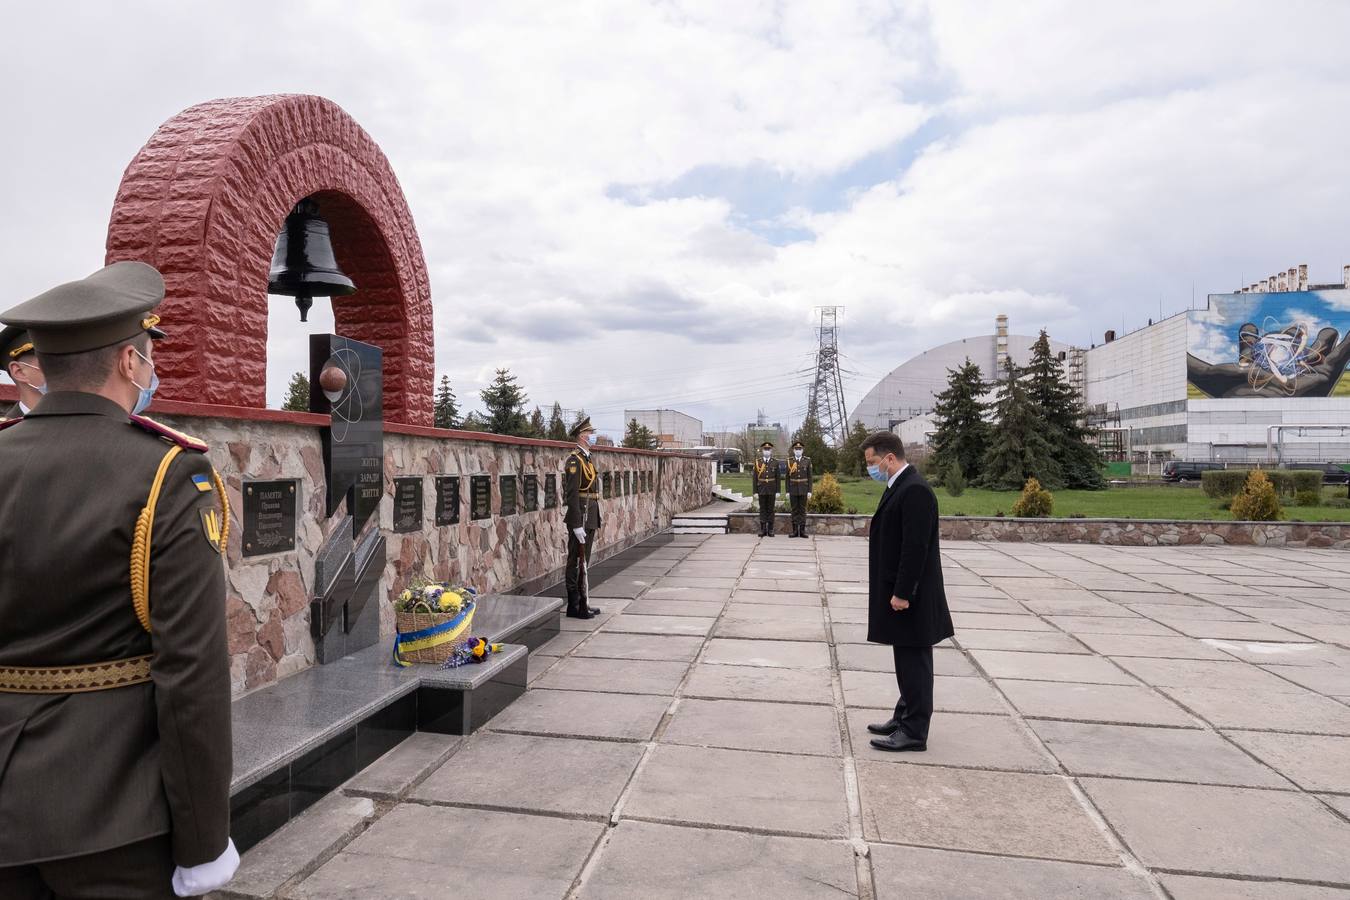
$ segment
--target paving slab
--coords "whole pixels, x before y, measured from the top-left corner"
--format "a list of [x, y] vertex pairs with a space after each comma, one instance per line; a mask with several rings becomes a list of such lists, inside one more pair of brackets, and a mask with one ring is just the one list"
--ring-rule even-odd
[[801, 669], [770, 667], [757, 668], [739, 665], [720, 665], [700, 663], [694, 666], [683, 692], [686, 697], [827, 704], [833, 705], [834, 695], [829, 672], [823, 669]]
[[[894, 654], [891, 646], [878, 644], [842, 644], [835, 647], [840, 669], [894, 673]], [[977, 672], [962, 652], [953, 648], [934, 648], [934, 674], [976, 677]]]
[[709, 641], [701, 662], [726, 665], [767, 666], [789, 668], [829, 668], [831, 664], [828, 644], [812, 642], [750, 640], [723, 638], [715, 638]]
[[1079, 639], [1094, 651], [1104, 656], [1112, 656], [1226, 660], [1231, 661], [1233, 657], [1219, 649], [1195, 638], [1180, 636], [1165, 636], [1117, 634], [1080, 634]]
[[695, 897], [771, 897], [777, 900], [828, 900], [858, 896], [852, 849], [843, 842], [763, 835], [626, 821], [620, 823], [601, 853], [599, 861], [578, 896], [584, 900], [684, 900]]
[[1061, 778], [1047, 775], [912, 765], [906, 766], [860, 759], [857, 764], [862, 803], [864, 835], [867, 839], [989, 853], [1108, 864], [1116, 863], [1117, 856]]
[[687, 599], [673, 600], [652, 598], [648, 595], [632, 602], [624, 611], [627, 616], [685, 616], [715, 618], [722, 613], [726, 603], [725, 598], [717, 600], [699, 600]]
[[710, 632], [716, 619], [711, 617], [643, 615], [637, 616], [630, 615], [626, 612], [610, 620], [601, 630], [602, 634], [614, 633], [660, 635], [674, 635], [704, 637]]
[[1203, 730], [1031, 720], [1030, 725], [1071, 774], [1287, 789], [1291, 787], [1290, 782], [1211, 731]]
[[811, 836], [841, 837], [847, 834], [848, 813], [843, 788], [843, 761], [834, 758], [693, 747], [660, 744], [639, 774], [623, 815], [676, 823], [752, 828], [770, 832]]
[[[935, 710], [939, 712], [1006, 713], [1006, 708], [995, 689], [985, 679], [956, 676], [936, 675], [934, 679], [934, 696]], [[853, 707], [894, 710], [899, 694], [895, 674], [849, 670], [840, 672], [846, 706]]]
[[736, 584], [737, 577], [689, 577], [669, 575], [657, 578], [655, 586], [644, 596], [653, 597], [660, 597], [667, 593], [674, 595], [682, 592], [693, 591], [696, 595], [690, 599], [707, 599], [707, 597], [698, 597], [697, 593], [708, 594], [717, 594], [724, 593], [729, 596]]
[[492, 720], [490, 727], [495, 731], [507, 731], [559, 736], [603, 738], [612, 740], [643, 741], [650, 739], [670, 703], [669, 698], [652, 696], [531, 689]]
[[1350, 735], [1350, 707], [1307, 690], [1294, 687], [1294, 691], [1259, 688], [1202, 687], [1161, 687], [1161, 691], [1217, 728], [1226, 729], [1263, 729], [1333, 735]]
[[773, 606], [794, 606], [819, 608], [821, 604], [820, 594], [815, 591], [764, 589], [746, 588], [746, 581], [741, 581], [741, 588], [731, 595], [732, 608], [748, 605]]
[[1135, 854], [1146, 866], [1190, 872], [1350, 883], [1350, 824], [1339, 819], [1307, 794], [1243, 788], [1085, 778], [1079, 782]]
[[461, 809], [404, 804], [393, 810], [289, 894], [302, 900], [367, 900], [374, 897], [390, 897], [392, 887], [400, 898], [441, 900], [458, 885], [482, 885], [494, 900], [533, 900], [564, 897], [605, 827], [599, 823], [480, 810], [468, 815]]
[[1321, 668], [1325, 669], [1350, 666], [1350, 653], [1340, 648], [1319, 643], [1257, 642], [1210, 638], [1201, 638], [1202, 642], [1240, 660], [1259, 665], [1277, 664], [1292, 667]]
[[868, 625], [864, 624], [859, 624], [843, 622], [832, 616], [831, 629], [830, 629], [832, 641], [837, 644], [867, 644]]
[[738, 593], [747, 593], [762, 594], [767, 596], [782, 595], [788, 599], [776, 600], [761, 599], [757, 602], [790, 603], [807, 603], [806, 597], [796, 597], [800, 595], [813, 596], [818, 604], [820, 599], [818, 583], [814, 576], [809, 579], [787, 578], [772, 579], [768, 578], [743, 578], [738, 582], [739, 588]]
[[826, 641], [828, 637], [822, 611], [817, 607], [769, 607], [737, 604], [733, 602], [716, 626], [717, 637], [811, 641]]
[[1089, 654], [1093, 652], [1069, 635], [1055, 633], [980, 629], [964, 629], [957, 636], [956, 640], [963, 649], [1011, 650], [1050, 653]]
[[1146, 687], [1135, 685], [1082, 684], [1035, 681], [1000, 680], [999, 687], [1022, 713], [1029, 717], [1094, 722], [1168, 726], [1197, 729], [1201, 725], [1184, 710], [1160, 694]]
[[1129, 618], [1096, 616], [1047, 616], [1045, 621], [1071, 634], [1092, 634], [1177, 635], [1176, 631], [1160, 623], [1140, 617]]
[[375, 802], [367, 797], [351, 797], [337, 792], [322, 798], [314, 805], [244, 854], [239, 867], [229, 884], [228, 896], [244, 898], [269, 898], [284, 885], [310, 874], [359, 834], [375, 819]]
[[993, 900], [1045, 900], [1049, 898], [1091, 898], [1095, 900], [1151, 900], [1155, 896], [1143, 879], [1121, 868], [1054, 861], [993, 856], [955, 851], [873, 844], [871, 848], [872, 866], [878, 898], [912, 897], [927, 900]]
[[565, 655], [590, 636], [591, 632], [587, 631], [561, 631], [535, 650], [530, 652], [531, 661], [535, 656], [561, 656]]
[[658, 695], [672, 697], [689, 668], [689, 664], [681, 661], [625, 660], [574, 656], [562, 660], [537, 682], [537, 687], [546, 689]]
[[561, 657], [557, 656], [537, 656], [531, 653], [527, 659], [527, 685], [532, 685], [550, 669], [560, 661]]
[[486, 807], [517, 811], [541, 811], [606, 821], [644, 751], [643, 745], [610, 742], [481, 732], [473, 737], [449, 764], [441, 767], [412, 792], [411, 797], [419, 802]]
[[600, 614], [590, 619], [574, 618], [563, 616], [560, 622], [560, 629], [565, 632], [592, 632], [597, 630], [625, 609], [630, 601], [625, 599], [602, 598], [592, 597], [590, 602], [592, 606], [601, 610]]
[[1226, 736], [1307, 791], [1323, 791], [1350, 794], [1350, 737], [1290, 734], [1267, 732], [1228, 731]]
[[590, 597], [597, 600], [609, 598], [616, 599], [635, 599], [654, 584], [656, 580], [656, 576], [638, 577], [616, 575], [597, 584], [592, 582], [589, 592]]
[[615, 659], [692, 661], [697, 655], [703, 644], [703, 638], [683, 636], [659, 636], [600, 632], [574, 651], [574, 655]]
[[1301, 643], [1312, 641], [1309, 637], [1263, 622], [1209, 621], [1175, 621], [1173, 627], [1185, 634], [1201, 638], [1213, 638], [1236, 641]]
[[1255, 881], [1194, 876], [1163, 874], [1160, 879], [1174, 900], [1350, 900], [1350, 890], [1283, 882]]
[[1285, 665], [1264, 665], [1265, 671], [1315, 691], [1344, 700], [1350, 697], [1350, 668], [1323, 666], [1310, 667]]
[[842, 748], [836, 711], [831, 707], [791, 703], [713, 699], [686, 699], [681, 700], [661, 737], [663, 743], [810, 755], [841, 756]]
[[1239, 661], [1219, 661], [1124, 657], [1116, 660], [1117, 664], [1144, 682], [1157, 686], [1221, 685], [1227, 688], [1283, 690], [1298, 692], [1298, 687], [1256, 667]]
[[464, 737], [417, 731], [348, 781], [342, 788], [345, 793], [385, 800], [398, 800], [453, 755], [463, 745]]
[[1024, 601], [1024, 605], [1030, 610], [1040, 615], [1063, 615], [1121, 617], [1128, 617], [1130, 610], [1121, 605], [1095, 597], [1080, 599], [1034, 600]]
[[957, 633], [967, 629], [981, 629], [1039, 631], [1054, 632], [1054, 627], [1032, 613], [1010, 614], [952, 612], [952, 617]]
[[1047, 756], [1008, 715], [992, 715], [949, 713], [936, 714], [931, 722], [926, 753], [895, 753], [876, 749], [870, 746], [871, 735], [865, 726], [879, 718], [873, 710], [851, 709], [846, 713], [854, 755], [859, 759], [914, 765], [935, 765], [1009, 771], [1056, 772], [1055, 761]]
[[1108, 661], [1099, 657], [1064, 654], [1056, 654], [993, 650], [972, 650], [971, 655], [990, 676], [996, 679], [1018, 679], [1100, 684], [1136, 684], [1137, 680]]

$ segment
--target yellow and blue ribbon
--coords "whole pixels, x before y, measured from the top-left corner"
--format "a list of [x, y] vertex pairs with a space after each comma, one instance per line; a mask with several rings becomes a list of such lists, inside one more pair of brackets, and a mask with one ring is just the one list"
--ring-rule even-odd
[[470, 601], [457, 616], [446, 622], [427, 628], [412, 632], [401, 632], [396, 635], [393, 653], [393, 662], [402, 668], [412, 665], [401, 658], [403, 653], [426, 649], [459, 639], [468, 629], [471, 623], [474, 604]]

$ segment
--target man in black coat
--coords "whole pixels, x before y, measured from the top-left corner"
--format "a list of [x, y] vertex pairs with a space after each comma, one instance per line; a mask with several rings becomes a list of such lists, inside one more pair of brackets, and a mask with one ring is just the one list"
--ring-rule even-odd
[[869, 527], [869, 605], [868, 642], [892, 645], [897, 680], [901, 695], [891, 720], [867, 726], [870, 732], [882, 736], [871, 740], [872, 747], [888, 751], [924, 751], [933, 709], [933, 646], [955, 634], [944, 591], [940, 560], [938, 508], [935, 493], [920, 474], [905, 461], [903, 442], [889, 431], [872, 433], [862, 445], [870, 477], [888, 484]]

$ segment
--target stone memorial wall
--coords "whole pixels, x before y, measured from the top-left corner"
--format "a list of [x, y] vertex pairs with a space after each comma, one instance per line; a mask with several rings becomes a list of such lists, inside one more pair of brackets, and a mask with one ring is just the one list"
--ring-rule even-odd
[[[561, 509], [541, 497], [532, 506], [519, 495], [526, 485], [554, 485], [572, 445], [543, 441], [527, 441], [391, 424], [384, 433], [384, 496], [377, 513], [389, 545], [379, 592], [381, 640], [392, 640], [393, 618], [388, 599], [416, 576], [467, 584], [482, 592], [535, 592], [562, 580], [566, 535]], [[186, 404], [166, 404], [172, 412], [154, 412], [154, 418], [204, 440], [230, 494], [231, 514], [227, 576], [227, 610], [233, 691], [239, 694], [276, 681], [316, 663], [310, 620], [316, 554], [331, 530], [340, 526], [343, 515], [326, 516], [321, 430], [325, 416], [240, 409], [238, 418], [183, 413]], [[603, 525], [595, 551], [599, 559], [669, 527], [672, 515], [707, 504], [713, 477], [708, 461], [643, 451], [596, 449], [599, 469], [652, 488], [602, 500]], [[269, 498], [277, 482], [295, 486], [294, 547], [285, 546], [286, 518], [269, 505], [264, 521], [276, 550], [243, 547], [245, 492], [249, 485], [269, 484]], [[475, 520], [471, 515], [471, 481], [488, 485], [488, 517]], [[502, 514], [502, 478], [515, 485], [515, 512]], [[415, 495], [421, 500], [420, 527], [402, 533], [418, 516], [407, 505]], [[459, 482], [442, 481], [438, 492], [437, 478], [457, 477]], [[403, 505], [396, 504], [396, 485]]]

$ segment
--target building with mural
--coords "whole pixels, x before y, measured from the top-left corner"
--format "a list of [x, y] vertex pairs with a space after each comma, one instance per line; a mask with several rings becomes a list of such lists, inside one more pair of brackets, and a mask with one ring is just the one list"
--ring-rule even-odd
[[1350, 461], [1350, 303], [1350, 265], [1336, 284], [1309, 284], [1305, 265], [1232, 293], [1209, 295], [1206, 308], [1184, 312], [1117, 338], [1113, 333], [1085, 354], [1084, 398], [1091, 418], [1128, 456], [1247, 462]]

